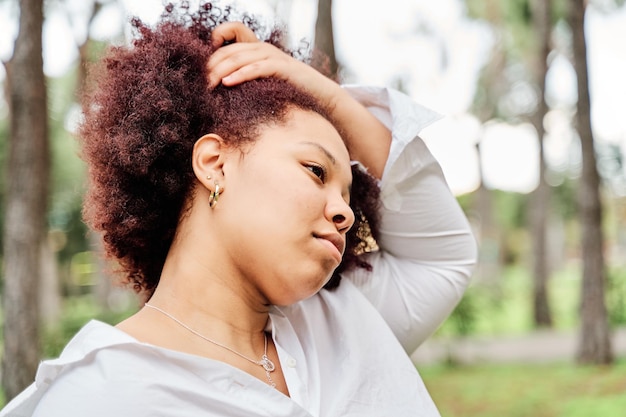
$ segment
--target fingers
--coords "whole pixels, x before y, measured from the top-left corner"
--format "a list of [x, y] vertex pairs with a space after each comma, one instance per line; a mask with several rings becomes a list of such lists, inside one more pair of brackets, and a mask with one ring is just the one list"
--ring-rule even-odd
[[221, 83], [227, 86], [231, 86], [253, 79], [279, 75], [277, 72], [280, 66], [288, 64], [288, 56], [281, 51], [269, 44], [261, 42], [254, 43], [238, 43], [222, 48], [215, 52], [209, 60], [208, 64], [209, 86], [214, 87]]
[[232, 86], [258, 78], [275, 77], [286, 80], [325, 101], [332, 101], [332, 97], [337, 94], [338, 85], [318, 72], [308, 65], [290, 56], [275, 46], [268, 43], [259, 41], [253, 31], [240, 22], [231, 22], [222, 24], [215, 28], [212, 34], [212, 43], [215, 48], [207, 64], [209, 87], [214, 88], [221, 83], [225, 86]]
[[213, 31], [211, 37], [211, 41], [214, 48], [218, 48], [229, 42], [241, 43], [250, 42], [259, 42], [259, 41], [253, 31], [241, 22], [227, 22], [216, 27]]
[[[211, 37], [212, 46], [214, 47], [214, 52], [208, 62], [209, 85], [212, 88], [218, 85], [222, 82], [226, 85], [233, 85], [253, 78], [242, 79], [235, 73], [244, 66], [252, 64], [255, 60], [264, 59], [255, 48], [250, 48], [245, 46], [258, 45], [262, 44], [251, 29], [241, 22], [228, 22], [219, 25], [213, 31]], [[232, 81], [240, 79], [242, 81], [234, 82]]]

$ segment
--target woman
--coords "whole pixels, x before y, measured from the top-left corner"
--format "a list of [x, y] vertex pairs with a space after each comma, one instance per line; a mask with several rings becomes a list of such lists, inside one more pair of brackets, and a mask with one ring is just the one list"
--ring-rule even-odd
[[[256, 40], [262, 28], [250, 17], [243, 17], [246, 24], [227, 22], [229, 14], [205, 3], [196, 13], [170, 6], [155, 30], [133, 21], [139, 33], [132, 46], [110, 50], [80, 131], [91, 180], [84, 213], [93, 228], [102, 232], [107, 253], [119, 262], [128, 282], [148, 300], [139, 312], [114, 327], [95, 321], [86, 325], [68, 345], [59, 359], [42, 362], [35, 382], [0, 414], [10, 416], [149, 416], [435, 416], [439, 415], [408, 355], [450, 314], [466, 287], [475, 260], [475, 245], [467, 222], [446, 185], [441, 170], [417, 134], [438, 117], [395, 91], [370, 88], [343, 88], [282, 50], [279, 30], [271, 31], [266, 42]], [[380, 247], [373, 252], [368, 228]]]

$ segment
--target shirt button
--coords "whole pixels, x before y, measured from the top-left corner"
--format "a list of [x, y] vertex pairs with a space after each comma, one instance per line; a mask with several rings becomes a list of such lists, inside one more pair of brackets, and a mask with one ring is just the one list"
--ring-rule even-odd
[[297, 363], [295, 359], [290, 357], [287, 361], [287, 366], [291, 368], [295, 368]]

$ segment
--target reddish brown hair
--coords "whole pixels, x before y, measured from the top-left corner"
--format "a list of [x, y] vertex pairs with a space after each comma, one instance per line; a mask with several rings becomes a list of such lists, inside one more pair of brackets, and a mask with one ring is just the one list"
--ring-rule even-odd
[[[192, 148], [196, 140], [208, 132], [216, 132], [236, 147], [254, 140], [258, 128], [266, 124], [284, 122], [289, 109], [296, 108], [317, 112], [331, 121], [328, 110], [311, 96], [285, 81], [273, 78], [256, 79], [233, 87], [219, 86], [209, 91], [206, 64], [213, 50], [210, 41], [212, 29], [233, 17], [230, 8], [219, 9], [206, 2], [194, 13], [186, 6], [176, 8], [170, 4], [154, 29], [135, 19], [131, 22], [137, 34], [131, 45], [114, 47], [109, 50], [94, 74], [95, 90], [86, 98], [85, 117], [80, 129], [84, 157], [89, 167], [89, 187], [84, 204], [84, 217], [91, 228], [102, 232], [106, 254], [118, 261], [126, 279], [136, 290], [150, 296], [157, 284], [180, 217], [195, 181], [191, 163]], [[339, 284], [338, 272], [356, 265], [368, 267], [354, 252], [365, 243], [359, 235], [359, 221], [367, 220], [375, 235], [378, 188], [372, 178], [354, 169], [352, 206], [357, 216], [357, 223], [350, 233], [346, 255], [328, 287], [333, 287]], [[269, 31], [266, 41], [293, 55], [283, 47], [283, 32], [276, 28]], [[265, 30], [254, 18], [245, 15], [237, 17], [259, 35]]]

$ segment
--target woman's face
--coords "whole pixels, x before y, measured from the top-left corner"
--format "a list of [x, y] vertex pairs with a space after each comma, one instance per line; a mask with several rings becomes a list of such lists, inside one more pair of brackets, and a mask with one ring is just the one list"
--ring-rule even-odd
[[326, 119], [314, 112], [292, 109], [285, 124], [268, 126], [262, 129], [257, 141], [243, 153], [238, 153], [223, 167], [225, 190], [215, 209], [219, 217], [219, 238], [235, 271], [271, 304], [288, 305], [313, 295], [324, 285], [340, 262], [345, 246], [345, 234], [354, 222], [354, 215], [349, 206], [349, 190], [352, 179], [348, 152], [339, 134]]

